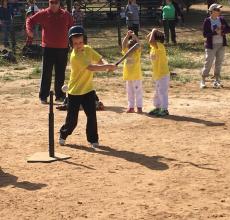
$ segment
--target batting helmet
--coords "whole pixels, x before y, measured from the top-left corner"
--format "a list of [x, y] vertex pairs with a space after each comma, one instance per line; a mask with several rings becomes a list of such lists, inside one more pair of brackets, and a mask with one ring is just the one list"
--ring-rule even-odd
[[69, 30], [68, 35], [70, 46], [72, 46], [72, 40], [71, 40], [73, 36], [83, 36], [84, 42], [86, 45], [87, 43], [87, 37], [83, 27], [81, 26], [72, 26]]

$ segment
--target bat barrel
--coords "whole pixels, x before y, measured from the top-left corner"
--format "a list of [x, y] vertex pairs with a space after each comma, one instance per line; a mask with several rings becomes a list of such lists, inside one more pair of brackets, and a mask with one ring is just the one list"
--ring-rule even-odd
[[132, 54], [136, 49], [140, 48], [140, 44], [138, 43], [134, 44], [123, 56], [123, 57], [119, 58], [121, 59], [114, 64], [118, 66], [123, 60], [124, 60]]

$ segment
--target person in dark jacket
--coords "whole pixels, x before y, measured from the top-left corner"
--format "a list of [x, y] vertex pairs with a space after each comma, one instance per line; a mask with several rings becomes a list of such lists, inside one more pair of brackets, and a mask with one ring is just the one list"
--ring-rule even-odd
[[10, 46], [9, 39], [9, 35], [10, 35], [12, 47], [13, 52], [15, 52], [15, 48], [16, 44], [15, 36], [13, 22], [13, 18], [14, 14], [13, 9], [13, 5], [9, 3], [8, 4], [8, 0], [1, 0], [0, 9], [0, 25], [2, 29], [3, 35], [3, 41], [4, 47], [8, 47]]
[[210, 17], [209, 17], [204, 20], [203, 27], [203, 35], [206, 39], [205, 46], [205, 63], [201, 73], [202, 79], [200, 83], [200, 88], [204, 88], [206, 87], [205, 80], [208, 76], [214, 60], [215, 60], [214, 74], [215, 80], [213, 84], [214, 89], [215, 88], [220, 88], [224, 86], [220, 83], [220, 74], [225, 52], [225, 46], [227, 46], [226, 34], [230, 32], [230, 27], [226, 21], [220, 14], [222, 6], [218, 4], [214, 3], [216, 4], [212, 4], [209, 8]]

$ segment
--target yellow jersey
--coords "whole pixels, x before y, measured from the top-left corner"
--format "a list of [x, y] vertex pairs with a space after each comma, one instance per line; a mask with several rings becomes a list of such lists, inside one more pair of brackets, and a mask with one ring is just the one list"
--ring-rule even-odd
[[102, 56], [89, 46], [88, 45], [84, 45], [84, 50], [79, 52], [72, 50], [70, 58], [70, 64], [71, 68], [70, 79], [68, 85], [68, 93], [72, 95], [82, 95], [87, 93], [93, 90], [93, 72], [87, 69], [87, 67], [91, 64], [96, 64], [101, 60]]
[[[133, 52], [130, 56], [125, 59], [123, 69], [123, 80], [138, 80], [142, 79], [141, 62], [141, 48], [139, 48]], [[122, 52], [122, 54], [125, 54], [128, 50], [128, 48], [125, 48]]]
[[162, 43], [158, 42], [156, 42], [157, 46], [157, 48], [153, 46], [149, 46], [151, 47], [150, 56], [150, 57], [152, 64], [152, 76], [154, 80], [158, 80], [167, 75], [169, 75], [169, 71], [168, 60], [166, 53], [165, 47]]

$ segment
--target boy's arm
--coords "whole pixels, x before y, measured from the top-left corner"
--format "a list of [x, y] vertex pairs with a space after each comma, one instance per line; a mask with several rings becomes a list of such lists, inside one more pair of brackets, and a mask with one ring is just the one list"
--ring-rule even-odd
[[40, 24], [44, 23], [42, 22], [44, 17], [44, 13], [43, 11], [39, 11], [39, 12], [35, 14], [27, 19], [26, 20], [26, 31], [29, 37], [33, 37], [33, 29], [34, 25], [39, 23]]
[[117, 66], [114, 64], [107, 64], [105, 60], [102, 59], [101, 58], [97, 64], [90, 64], [87, 68], [88, 70], [93, 71], [113, 71], [117, 69]]

